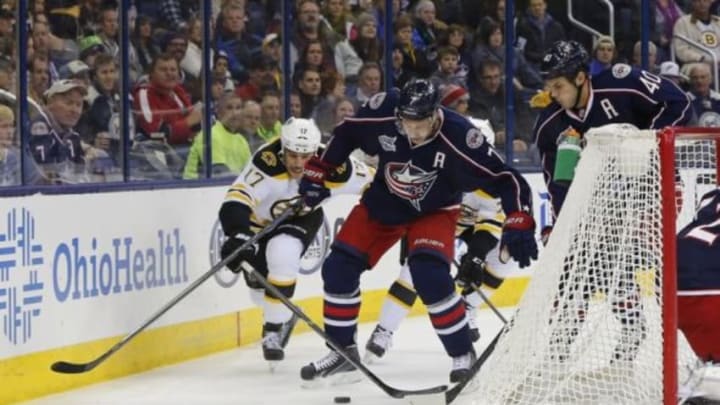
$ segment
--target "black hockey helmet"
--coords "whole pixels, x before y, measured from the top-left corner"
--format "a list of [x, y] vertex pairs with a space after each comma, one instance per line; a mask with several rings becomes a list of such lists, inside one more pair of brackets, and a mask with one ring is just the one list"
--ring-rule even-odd
[[569, 41], [556, 41], [545, 54], [540, 65], [540, 73], [545, 80], [552, 79], [559, 77], [565, 77], [572, 78], [580, 71], [588, 72], [589, 68], [590, 58], [588, 52], [580, 43], [571, 40]]
[[404, 85], [401, 91], [397, 106], [397, 112], [398, 116], [414, 120], [421, 120], [432, 116], [439, 107], [440, 103], [440, 94], [434, 85], [428, 79], [412, 79]]

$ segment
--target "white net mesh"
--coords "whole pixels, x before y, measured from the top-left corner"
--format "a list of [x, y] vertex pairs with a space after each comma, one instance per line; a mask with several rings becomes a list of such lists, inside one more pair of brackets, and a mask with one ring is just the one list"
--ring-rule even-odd
[[[663, 251], [658, 141], [653, 131], [642, 131], [628, 125], [612, 125], [590, 130], [573, 182], [547, 247], [534, 267], [534, 275], [508, 328], [478, 375], [479, 391], [483, 404], [557, 404], [662, 403], [663, 391], [662, 284]], [[679, 362], [681, 383], [689, 378], [687, 372], [695, 367], [694, 358], [684, 339], [680, 336]], [[683, 174], [692, 177], [685, 185], [695, 184], [696, 174], [686, 171], [687, 161], [699, 158], [694, 144], [683, 144], [685, 148], [678, 164]], [[687, 194], [683, 211], [692, 216], [691, 195], [703, 193], [683, 187]], [[690, 170], [709, 170], [704, 166]]]

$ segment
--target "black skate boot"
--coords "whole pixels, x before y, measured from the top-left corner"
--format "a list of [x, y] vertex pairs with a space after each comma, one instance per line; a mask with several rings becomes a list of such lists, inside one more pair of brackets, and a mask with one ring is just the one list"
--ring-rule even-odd
[[285, 348], [287, 345], [292, 332], [299, 319], [297, 315], [293, 313], [291, 318], [287, 322], [283, 323], [279, 332], [280, 336], [280, 343], [282, 348]]
[[464, 380], [470, 376], [470, 370], [472, 366], [476, 360], [476, 354], [473, 348], [470, 351], [463, 355], [457, 356], [452, 358], [453, 362], [452, 367], [450, 374], [450, 383], [457, 383]]
[[[284, 354], [281, 336], [281, 331], [284, 324], [269, 323], [265, 323], [263, 327], [262, 338], [262, 346], [264, 359], [270, 362], [277, 362], [284, 359]], [[271, 370], [273, 367], [271, 364]]]
[[[355, 367], [334, 350], [331, 350], [329, 354], [317, 361], [311, 363], [305, 366], [301, 370], [301, 377], [305, 383], [324, 381], [334, 384], [338, 384], [358, 382], [361, 377]], [[359, 354], [356, 344], [345, 348], [345, 352], [351, 357], [359, 362]]]
[[392, 345], [392, 338], [393, 332], [387, 330], [381, 326], [377, 325], [370, 337], [366, 345], [366, 352], [364, 358], [365, 363], [369, 364], [378, 359], [383, 357], [386, 352]]

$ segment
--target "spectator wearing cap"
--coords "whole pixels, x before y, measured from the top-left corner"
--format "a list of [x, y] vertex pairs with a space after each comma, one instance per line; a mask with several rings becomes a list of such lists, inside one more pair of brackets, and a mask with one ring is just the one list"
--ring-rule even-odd
[[481, 130], [486, 139], [490, 144], [494, 144], [495, 140], [495, 134], [489, 120], [485, 119], [480, 119], [470, 116], [469, 107], [469, 95], [466, 89], [457, 85], [451, 84], [439, 89], [441, 92], [441, 104], [467, 118], [474, 125]]
[[153, 60], [161, 51], [153, 39], [153, 21], [150, 17], [143, 15], [139, 15], [136, 21], [131, 38], [131, 42], [137, 53], [138, 61], [144, 72], [147, 72]]
[[136, 118], [138, 135], [142, 135], [141, 140], [146, 139], [163, 140], [176, 148], [189, 147], [193, 135], [199, 130], [202, 118], [202, 112], [200, 107], [191, 105], [190, 96], [180, 83], [180, 71], [178, 62], [171, 54], [163, 53], [154, 59], [149, 76], [149, 81], [138, 86], [134, 93], [133, 102], [133, 108]]
[[[218, 118], [211, 128], [212, 171], [212, 177], [237, 176], [245, 166], [250, 159], [251, 155], [250, 145], [245, 137], [241, 132], [241, 126], [243, 118], [243, 99], [231, 93], [220, 98], [218, 105]], [[194, 138], [183, 173], [183, 179], [196, 179], [204, 176], [204, 163], [205, 155], [204, 151], [205, 141], [204, 133], [202, 131]]]
[[257, 130], [258, 135], [263, 139], [267, 141], [279, 135], [282, 127], [280, 110], [281, 106], [281, 102], [279, 92], [275, 91], [267, 91], [262, 94], [260, 105], [261, 107], [261, 112], [260, 123]]
[[720, 94], [711, 89], [713, 75], [710, 66], [704, 63], [693, 63], [688, 67], [690, 82], [690, 89], [689, 94], [697, 121], [698, 126], [709, 127], [720, 127]]
[[614, 39], [608, 36], [600, 36], [597, 40], [593, 50], [593, 55], [590, 66], [590, 75], [593, 76], [611, 67], [615, 58], [616, 49]]
[[87, 89], [90, 85], [90, 78], [89, 76], [90, 70], [89, 66], [80, 60], [74, 60], [69, 62], [63, 66], [59, 70], [59, 75], [60, 79], [74, 79], [81, 82]]
[[80, 60], [81, 60], [89, 66], [94, 66], [94, 61], [96, 56], [101, 53], [105, 53], [105, 49], [103, 45], [100, 37], [96, 35], [92, 35], [81, 38], [78, 42], [80, 51], [79, 56]]
[[272, 62], [261, 57], [257, 57], [251, 61], [249, 69], [249, 77], [247, 82], [236, 88], [235, 93], [244, 100], [249, 100], [260, 101], [261, 92], [269, 90], [279, 91], [272, 70]]
[[437, 69], [430, 78], [431, 82], [438, 88], [452, 84], [467, 88], [467, 71], [459, 69], [459, 62], [460, 56], [459, 52], [455, 47], [449, 46], [439, 48], [438, 53], [438, 67]]
[[246, 26], [246, 16], [244, 6], [233, 2], [226, 2], [222, 8], [218, 16], [215, 38], [215, 47], [216, 51], [224, 51], [228, 57], [229, 69], [231, 75], [235, 81], [241, 83], [247, 80], [247, 69], [254, 53], [260, 48], [260, 44], [251, 36], [245, 34]]
[[672, 61], [667, 61], [660, 64], [659, 75], [667, 79], [672, 81], [683, 89], [686, 84], [689, 78], [687, 76], [681, 73], [678, 64]]
[[51, 182], [66, 182], [71, 183], [84, 181], [85, 169], [85, 155], [80, 136], [75, 130], [82, 113], [83, 103], [87, 90], [82, 83], [72, 80], [57, 80], [44, 94], [46, 101], [44, 114], [37, 115], [30, 123], [30, 134], [29, 145], [35, 161], [42, 169], [47, 180]]
[[230, 74], [229, 69], [228, 55], [223, 51], [221, 50], [216, 52], [214, 56], [213, 67], [213, 75], [219, 77], [224, 77], [224, 91], [229, 92], [235, 91], [236, 86]]

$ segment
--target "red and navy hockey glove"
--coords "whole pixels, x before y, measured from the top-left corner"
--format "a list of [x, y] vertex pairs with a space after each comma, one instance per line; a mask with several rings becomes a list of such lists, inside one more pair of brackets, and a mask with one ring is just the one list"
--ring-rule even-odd
[[503, 226], [500, 249], [501, 253], [501, 260], [505, 259], [502, 253], [506, 250], [510, 257], [514, 258], [519, 264], [520, 268], [526, 267], [530, 265], [531, 259], [537, 259], [538, 252], [537, 243], [535, 239], [535, 222], [532, 216], [526, 212], [516, 211], [508, 214]]
[[331, 166], [317, 157], [313, 157], [305, 164], [304, 174], [299, 185], [299, 193], [302, 197], [305, 205], [312, 208], [317, 206], [324, 200], [330, 196], [330, 191], [325, 185], [325, 180], [331, 170]]

